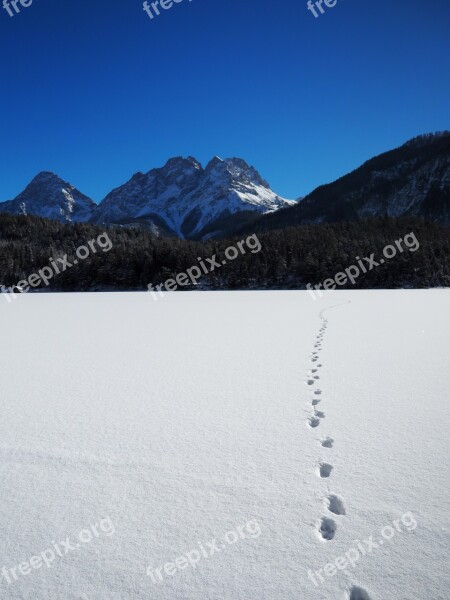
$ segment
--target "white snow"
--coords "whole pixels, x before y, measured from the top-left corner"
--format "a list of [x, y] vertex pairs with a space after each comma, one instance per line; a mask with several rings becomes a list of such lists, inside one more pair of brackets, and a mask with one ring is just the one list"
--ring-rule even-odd
[[85, 196], [71, 185], [51, 172], [41, 172], [33, 179], [23, 192], [13, 200], [0, 203], [0, 211], [15, 214], [34, 215], [57, 220], [61, 222], [88, 222], [97, 206], [92, 200]]
[[97, 222], [124, 222], [130, 219], [146, 219], [150, 222], [157, 216], [180, 238], [198, 236], [211, 225], [236, 213], [252, 211], [264, 214], [295, 204], [295, 201], [282, 198], [272, 191], [256, 170], [240, 159], [227, 159], [223, 160], [215, 156], [204, 169], [193, 157], [171, 159], [164, 167], [133, 176], [129, 182], [111, 192], [100, 204], [95, 217]]
[[73, 196], [72, 191], [74, 189], [73, 187], [70, 189], [64, 189], [64, 188], [61, 190], [65, 197], [66, 201], [66, 209], [69, 214], [67, 216], [70, 221], [70, 214], [73, 213], [74, 209], [75, 200]]
[[[450, 337], [449, 292], [445, 290], [331, 292], [316, 302], [306, 292], [194, 293], [167, 294], [156, 303], [149, 294], [22, 294], [10, 305], [0, 295], [1, 363], [0, 418], [1, 529], [0, 564], [8, 570], [96, 523], [109, 516], [115, 528], [115, 535], [103, 535], [56, 560], [50, 568], [33, 569], [10, 584], [0, 576], [0, 597], [9, 600], [136, 600], [151, 598], [176, 600], [345, 600], [355, 585], [368, 593], [354, 591], [354, 600], [440, 600], [449, 599], [449, 368], [448, 341]], [[308, 577], [308, 568], [317, 571], [372, 535], [379, 541], [381, 530], [410, 511], [418, 526], [410, 530], [399, 521], [394, 537], [357, 562], [355, 568], [340, 570], [316, 587]], [[220, 551], [154, 584], [146, 573], [210, 543], [215, 538]], [[237, 529], [255, 520], [262, 535], [240, 539], [233, 545], [223, 543], [225, 533]], [[321, 462], [333, 467], [328, 478], [319, 477]], [[322, 529], [331, 540], [325, 541], [319, 533], [321, 517], [326, 518]], [[327, 436], [335, 440], [330, 449], [320, 444]], [[318, 418], [319, 426], [311, 429], [307, 419]], [[316, 341], [324, 322], [327, 326], [322, 341]], [[311, 352], [320, 352], [314, 363]]]

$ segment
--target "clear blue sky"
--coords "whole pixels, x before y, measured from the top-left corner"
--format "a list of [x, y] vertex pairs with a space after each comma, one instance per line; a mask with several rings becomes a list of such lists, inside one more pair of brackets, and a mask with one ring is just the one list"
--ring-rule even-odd
[[396, 146], [417, 134], [450, 128], [449, 110], [450, 104], [450, 0], [341, 0], [317, 19], [306, 9], [306, 0], [184, 0], [152, 21], [143, 10], [141, 0], [33, 0], [32, 5], [11, 18], [0, 8], [0, 201], [16, 196], [39, 170], [52, 170], [97, 201], [137, 171], [146, 171], [177, 155], [193, 155], [204, 163], [214, 155], [242, 157], [255, 166], [279, 194], [292, 198], [303, 195], [320, 184], [336, 179], [372, 156]]

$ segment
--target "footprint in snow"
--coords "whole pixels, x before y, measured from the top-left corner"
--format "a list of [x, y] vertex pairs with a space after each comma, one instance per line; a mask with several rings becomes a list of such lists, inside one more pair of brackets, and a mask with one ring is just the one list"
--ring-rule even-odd
[[319, 468], [318, 473], [321, 478], [328, 478], [333, 470], [333, 466], [327, 463], [321, 463]]
[[322, 447], [328, 448], [332, 448], [334, 444], [334, 439], [330, 437], [326, 437], [321, 443]]
[[315, 428], [319, 426], [320, 422], [320, 421], [318, 418], [314, 417], [310, 417], [308, 420], [309, 425], [311, 428]]
[[337, 515], [345, 515], [346, 513], [344, 505], [342, 499], [337, 496], [333, 494], [332, 494], [327, 497], [328, 503], [328, 510], [333, 513]]
[[313, 406], [317, 406], [321, 401], [321, 399], [317, 398], [312, 400], [312, 404]]
[[315, 410], [314, 414], [316, 418], [324, 419], [325, 417], [325, 413], [321, 411]]
[[333, 519], [326, 517], [322, 517], [320, 524], [319, 531], [321, 535], [324, 540], [329, 541], [334, 538], [336, 532], [337, 526]]
[[321, 390], [317, 390], [313, 393], [316, 395], [321, 395], [322, 393], [322, 391]]
[[371, 600], [371, 598], [367, 592], [362, 588], [355, 586], [350, 591], [349, 600]]
[[316, 382], [312, 379], [306, 381], [307, 385], [312, 385]]

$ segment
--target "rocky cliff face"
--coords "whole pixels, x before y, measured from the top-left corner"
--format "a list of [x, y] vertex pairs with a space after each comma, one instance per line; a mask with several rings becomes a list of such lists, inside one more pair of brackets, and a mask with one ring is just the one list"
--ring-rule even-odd
[[179, 237], [190, 239], [199, 239], [224, 233], [236, 222], [252, 218], [257, 215], [273, 212], [281, 207], [290, 206], [293, 202], [282, 198], [272, 191], [256, 170], [241, 159], [236, 158], [223, 160], [217, 157], [213, 158], [204, 169], [194, 157], [170, 159], [164, 167], [152, 170], [145, 174], [139, 173], [133, 176], [129, 182], [113, 191], [101, 202], [94, 217], [95, 223], [114, 223], [123, 224], [140, 223]]

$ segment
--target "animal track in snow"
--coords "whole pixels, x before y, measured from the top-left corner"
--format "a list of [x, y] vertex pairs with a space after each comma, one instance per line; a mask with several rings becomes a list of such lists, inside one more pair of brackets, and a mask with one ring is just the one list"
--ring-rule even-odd
[[333, 519], [326, 517], [322, 517], [320, 524], [319, 532], [324, 540], [329, 541], [333, 539], [335, 535], [337, 527]]
[[359, 587], [356, 586], [351, 589], [350, 593], [349, 600], [371, 600], [371, 598], [367, 592], [363, 589]]
[[[321, 358], [325, 333], [328, 325], [328, 320], [324, 319], [321, 310], [320, 316], [322, 324], [313, 344], [313, 350], [310, 355], [312, 367], [308, 372], [306, 384], [310, 386], [317, 382], [317, 386], [322, 384], [318, 381], [322, 378], [317, 374], [324, 364], [318, 362]], [[322, 389], [315, 387], [313, 397], [310, 401], [314, 411], [312, 416], [309, 417], [308, 423], [311, 428], [317, 428], [320, 424], [321, 420], [325, 419], [325, 412], [316, 407], [323, 401], [322, 394]], [[334, 519], [328, 516], [322, 516], [317, 525], [318, 532], [324, 541], [331, 541], [336, 535], [337, 525]], [[340, 517], [346, 514], [345, 506], [343, 501], [339, 496], [332, 494], [328, 491], [323, 499], [326, 509], [331, 513]], [[332, 464], [320, 461], [318, 464], [316, 473], [318, 477], [325, 479], [330, 477], [334, 468]], [[353, 594], [349, 600], [372, 600], [367, 596], [361, 595], [366, 593], [364, 591], [356, 587], [349, 591]], [[334, 448], [335, 439], [327, 436], [320, 440], [321, 446], [328, 449]], [[353, 595], [356, 593], [360, 595]]]
[[332, 472], [333, 466], [327, 463], [321, 463], [319, 469], [318, 473], [321, 478], [328, 478]]
[[322, 448], [323, 447], [328, 448], [332, 448], [334, 444], [334, 439], [330, 437], [327, 437], [321, 441]]
[[337, 496], [333, 494], [332, 494], [327, 497], [328, 503], [328, 510], [333, 513], [337, 515], [345, 515], [346, 513], [344, 505], [342, 499]]

